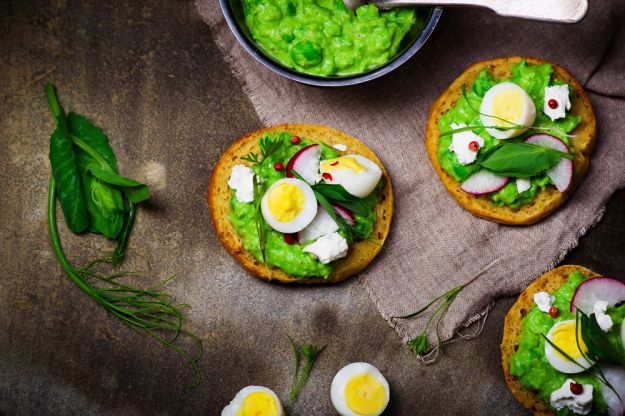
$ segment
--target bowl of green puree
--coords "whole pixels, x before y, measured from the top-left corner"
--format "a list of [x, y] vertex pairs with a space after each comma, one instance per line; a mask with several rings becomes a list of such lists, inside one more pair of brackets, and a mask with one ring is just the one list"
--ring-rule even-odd
[[263, 65], [286, 78], [307, 84], [321, 86], [344, 86], [362, 83], [384, 75], [404, 63], [418, 51], [427, 40], [437, 23], [442, 12], [441, 8], [400, 8], [389, 10], [380, 10], [372, 4], [364, 5], [353, 11], [345, 7], [342, 0], [219, 0], [227, 23], [237, 39], [250, 54]]

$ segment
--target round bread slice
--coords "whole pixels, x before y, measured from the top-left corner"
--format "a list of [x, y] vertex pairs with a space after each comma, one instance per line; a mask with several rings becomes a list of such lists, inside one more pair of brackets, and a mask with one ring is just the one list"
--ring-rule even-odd
[[558, 65], [552, 64], [554, 70], [552, 79], [559, 80], [571, 85], [575, 90], [572, 100], [571, 114], [581, 115], [581, 122], [571, 134], [575, 135], [570, 141], [575, 153], [573, 180], [569, 189], [562, 194], [552, 186], [538, 192], [536, 198], [531, 203], [515, 209], [506, 206], [498, 207], [492, 204], [488, 195], [474, 196], [463, 191], [459, 182], [442, 169], [438, 158], [439, 138], [440, 132], [438, 126], [440, 118], [449, 110], [454, 107], [458, 99], [462, 97], [462, 87], [470, 88], [480, 71], [485, 68], [497, 79], [510, 78], [512, 67], [524, 59], [531, 65], [549, 62], [529, 57], [511, 57], [494, 59], [476, 63], [467, 68], [433, 104], [429, 117], [426, 130], [426, 148], [434, 168], [447, 189], [459, 204], [476, 216], [504, 224], [515, 225], [532, 224], [546, 216], [563, 204], [579, 183], [589, 168], [589, 158], [594, 146], [596, 135], [596, 120], [590, 101], [578, 81], [567, 71]]
[[578, 271], [588, 278], [601, 276], [585, 267], [574, 265], [563, 265], [544, 274], [529, 285], [521, 294], [506, 316], [504, 325], [503, 336], [501, 344], [502, 364], [505, 380], [510, 390], [517, 400], [534, 415], [545, 416], [555, 414], [549, 406], [539, 398], [536, 392], [522, 386], [516, 378], [509, 373], [511, 356], [518, 348], [518, 342], [522, 328], [522, 321], [534, 304], [533, 295], [538, 292], [544, 292], [552, 293], [564, 284], [572, 272]]
[[[360, 141], [338, 130], [323, 125], [307, 124], [284, 124], [251, 132], [235, 141], [220, 158], [213, 172], [208, 189], [208, 204], [216, 234], [223, 245], [250, 273], [262, 279], [287, 283], [336, 283], [361, 271], [371, 262], [380, 251], [390, 229], [393, 212], [393, 193], [390, 179], [382, 164], [373, 151]], [[246, 163], [239, 158], [251, 152], [259, 153], [258, 140], [267, 133], [282, 131], [315, 141], [322, 141], [329, 145], [344, 144], [348, 149], [347, 153], [363, 155], [376, 163], [382, 168], [384, 183], [375, 209], [377, 217], [371, 236], [378, 244], [367, 241], [357, 242], [351, 246], [347, 257], [340, 260], [328, 278], [317, 277], [303, 278], [294, 277], [277, 268], [269, 268], [255, 259], [244, 247], [233, 226], [227, 218], [230, 208], [231, 191], [227, 183], [233, 166]]]

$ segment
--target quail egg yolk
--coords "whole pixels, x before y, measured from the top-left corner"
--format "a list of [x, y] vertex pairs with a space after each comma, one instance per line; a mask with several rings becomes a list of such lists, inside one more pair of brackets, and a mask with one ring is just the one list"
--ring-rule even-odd
[[[578, 338], [576, 341], [575, 330], [576, 324], [573, 320], [572, 322], [565, 323], [554, 329], [550, 340], [560, 349], [573, 359], [576, 360], [582, 356], [582, 352], [585, 354], [589, 351], [583, 340], [581, 334], [581, 326], [578, 326]], [[556, 350], [556, 354], [563, 359], [568, 361], [567, 358], [554, 348]], [[579, 342], [579, 347], [583, 350], [581, 351], [578, 347], [577, 342]]]
[[322, 161], [320, 166], [321, 170], [325, 172], [334, 170], [343, 169], [347, 169], [357, 173], [361, 172], [366, 170], [366, 167], [360, 163], [353, 157], [348, 156], [344, 156], [338, 158], [327, 160]]
[[345, 397], [346, 403], [350, 410], [360, 415], [373, 415], [381, 412], [385, 405], [386, 397], [386, 392], [384, 386], [374, 377], [367, 373], [362, 373], [350, 379], [345, 388]]
[[267, 206], [272, 216], [279, 222], [291, 222], [302, 210], [305, 203], [305, 195], [299, 187], [290, 183], [281, 183], [271, 189], [267, 197]]
[[503, 126], [510, 125], [505, 120], [515, 123], [522, 118], [524, 106], [523, 96], [521, 92], [515, 89], [507, 89], [500, 92], [494, 97], [492, 110], [493, 112], [492, 116], [496, 117], [495, 122], [497, 126]]
[[274, 398], [269, 394], [265, 392], [254, 392], [245, 397], [236, 416], [278, 416], [278, 410]]

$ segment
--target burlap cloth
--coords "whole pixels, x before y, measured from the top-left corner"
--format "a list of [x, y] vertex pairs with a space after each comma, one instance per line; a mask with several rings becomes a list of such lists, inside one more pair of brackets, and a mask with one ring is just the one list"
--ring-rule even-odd
[[[576, 245], [580, 236], [601, 219], [606, 203], [615, 190], [625, 186], [625, 0], [594, 0], [583, 23], [573, 25], [546, 24], [498, 17], [489, 11], [464, 8], [446, 10], [428, 42], [414, 57], [397, 70], [377, 80], [355, 87], [327, 89], [304, 86], [276, 75], [257, 62], [239, 45], [227, 26], [216, 0], [197, 0], [198, 10], [213, 32], [215, 40], [243, 86], [263, 123], [270, 125], [289, 122], [321, 123], [338, 128], [364, 141], [383, 161], [392, 179], [396, 197], [396, 210], [391, 234], [382, 253], [360, 277], [381, 314], [406, 342], [423, 329], [424, 319], [397, 320], [390, 317], [413, 311], [450, 288], [465, 283], [496, 258], [501, 260], [459, 294], [441, 326], [443, 337], [450, 338], [459, 329], [483, 316], [497, 298], [518, 293], [532, 280], [553, 267]], [[597, 115], [599, 132], [589, 174], [567, 204], [547, 218], [532, 226], [517, 227], [505, 226], [474, 217], [460, 207], [444, 188], [429, 162], [424, 145], [424, 131], [431, 102], [473, 61], [513, 55], [535, 56], [560, 64], [572, 72], [587, 90]]]

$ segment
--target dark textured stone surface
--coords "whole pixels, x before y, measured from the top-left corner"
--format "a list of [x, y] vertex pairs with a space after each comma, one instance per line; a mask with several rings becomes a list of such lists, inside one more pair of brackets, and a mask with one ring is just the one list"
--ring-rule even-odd
[[[328, 388], [335, 372], [350, 361], [368, 361], [379, 367], [391, 383], [392, 397], [388, 415], [473, 414], [524, 414], [506, 388], [501, 375], [498, 347], [505, 313], [514, 299], [501, 300], [492, 312], [480, 339], [450, 345], [436, 365], [422, 366], [381, 318], [356, 278], [338, 286], [307, 288], [267, 284], [247, 276], [242, 270], [230, 273], [233, 261], [215, 239], [206, 209], [205, 190], [213, 164], [232, 139], [261, 126], [250, 105], [190, 3], [158, 1], [146, 6], [132, 1], [99, 2], [15, 2], [0, 0], [0, 53], [4, 67], [0, 73], [0, 145], [0, 190], [0, 238], [3, 256], [0, 305], [0, 414], [217, 414], [241, 387], [252, 384], [269, 386], [285, 400], [292, 369], [287, 333], [300, 340], [328, 345], [291, 415], [332, 415]], [[194, 306], [188, 313], [190, 326], [203, 340], [207, 352], [201, 364], [204, 382], [192, 392], [183, 386], [192, 379], [187, 365], [170, 351], [121, 325], [78, 290], [62, 273], [50, 249], [45, 222], [48, 174], [47, 142], [52, 126], [42, 91], [45, 80], [56, 82], [62, 104], [89, 116], [108, 133], [123, 173], [148, 182], [154, 193], [150, 203], [141, 208], [131, 242], [128, 267], [151, 271], [145, 284], [175, 272], [180, 277], [168, 287], [173, 294]], [[609, 205], [605, 218], [566, 259], [611, 275], [622, 275], [625, 262], [625, 194], [620, 192]], [[100, 237], [75, 237], [62, 230], [64, 248], [77, 265], [112, 247]]]

